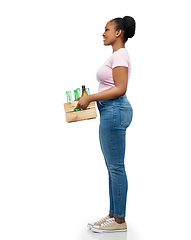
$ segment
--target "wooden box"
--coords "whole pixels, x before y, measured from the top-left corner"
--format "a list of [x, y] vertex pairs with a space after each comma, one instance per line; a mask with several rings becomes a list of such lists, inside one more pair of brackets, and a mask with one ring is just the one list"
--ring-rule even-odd
[[95, 104], [95, 102], [91, 102], [88, 106], [87, 109], [78, 111], [74, 111], [74, 110], [77, 105], [78, 101], [73, 101], [75, 102], [63, 103], [65, 111], [66, 119], [67, 122], [72, 122], [84, 120], [96, 118], [97, 116]]

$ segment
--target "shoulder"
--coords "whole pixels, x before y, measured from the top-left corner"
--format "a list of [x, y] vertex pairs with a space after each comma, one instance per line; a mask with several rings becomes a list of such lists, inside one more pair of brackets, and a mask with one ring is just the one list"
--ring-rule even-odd
[[129, 61], [130, 63], [128, 53], [126, 49], [127, 48], [122, 48], [118, 50], [112, 54], [112, 68], [116, 67], [117, 66], [126, 66], [128, 67], [129, 65]]
[[113, 58], [122, 57], [128, 58], [128, 53], [126, 48], [120, 48], [120, 49], [114, 52], [112, 56]]

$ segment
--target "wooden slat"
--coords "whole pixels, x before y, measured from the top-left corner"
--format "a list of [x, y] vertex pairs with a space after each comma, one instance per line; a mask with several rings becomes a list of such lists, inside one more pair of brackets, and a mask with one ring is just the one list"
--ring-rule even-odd
[[96, 109], [94, 108], [90, 108], [90, 109], [74, 112], [66, 112], [66, 118], [67, 122], [72, 122], [84, 120], [95, 118], [97, 117]]
[[[78, 101], [73, 101], [75, 102], [64, 103], [64, 108], [66, 113], [69, 112], [74, 111], [74, 110], [77, 105]], [[95, 108], [95, 102], [91, 102], [88, 106], [87, 108]]]

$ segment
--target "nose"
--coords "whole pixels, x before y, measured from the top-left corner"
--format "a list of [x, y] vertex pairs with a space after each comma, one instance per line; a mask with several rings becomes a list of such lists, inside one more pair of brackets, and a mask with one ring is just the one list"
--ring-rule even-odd
[[105, 36], [105, 32], [101, 35], [104, 37]]

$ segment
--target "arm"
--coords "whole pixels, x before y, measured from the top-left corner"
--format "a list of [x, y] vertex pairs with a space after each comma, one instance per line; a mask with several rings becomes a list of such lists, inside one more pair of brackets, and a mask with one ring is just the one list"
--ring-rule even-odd
[[126, 93], [128, 78], [128, 68], [126, 67], [120, 66], [112, 69], [113, 78], [115, 86], [112, 87], [102, 92], [82, 97], [76, 100], [79, 100], [78, 104], [76, 108], [79, 109], [81, 108], [86, 109], [90, 102], [95, 101], [109, 100], [112, 99], [119, 97], [125, 94]]

